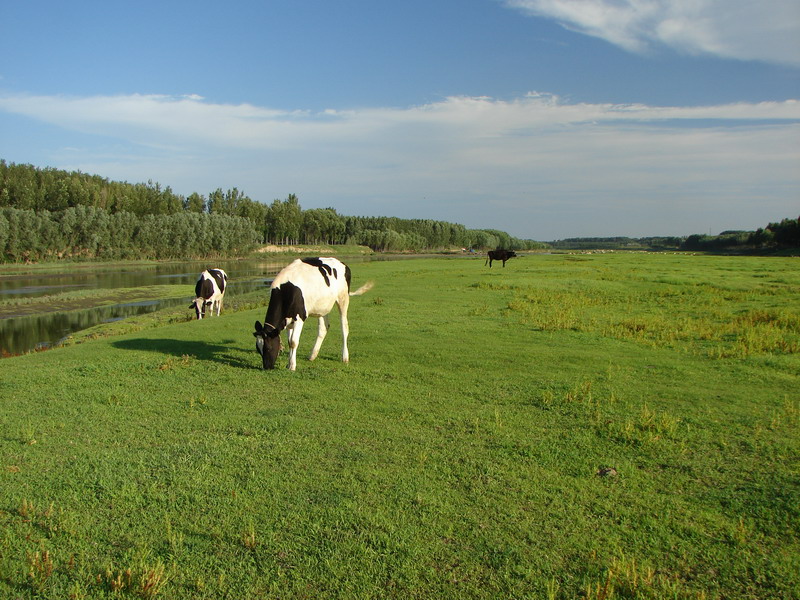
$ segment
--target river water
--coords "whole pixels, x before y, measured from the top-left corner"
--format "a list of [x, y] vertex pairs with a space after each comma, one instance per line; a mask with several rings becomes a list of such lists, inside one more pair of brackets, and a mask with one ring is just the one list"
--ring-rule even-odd
[[[200, 272], [208, 267], [223, 268], [229, 276], [229, 287], [226, 291], [226, 299], [262, 288], [266, 289], [273, 276], [291, 260], [284, 257], [233, 261], [201, 262], [167, 263], [151, 265], [82, 265], [70, 267], [59, 273], [5, 274], [0, 266], [0, 300], [34, 298], [44, 296], [58, 298], [57, 294], [77, 290], [105, 289], [117, 291], [152, 285], [194, 285]], [[157, 299], [85, 308], [86, 298], [59, 304], [56, 311], [49, 302], [41, 303], [41, 311], [32, 314], [0, 316], [0, 357], [23, 353], [52, 346], [71, 334], [104, 322], [109, 322], [147, 313], [171, 306], [188, 305], [193, 296], [193, 286], [185, 298]], [[369, 257], [347, 258], [348, 263], [370, 261]], [[265, 306], [269, 296], [265, 293]]]

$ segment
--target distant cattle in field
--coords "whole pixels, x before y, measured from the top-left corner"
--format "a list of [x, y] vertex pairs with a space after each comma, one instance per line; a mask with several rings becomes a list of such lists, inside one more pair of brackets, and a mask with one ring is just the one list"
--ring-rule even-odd
[[342, 361], [349, 362], [349, 355], [347, 343], [349, 331], [347, 314], [350, 296], [361, 295], [373, 287], [370, 281], [354, 292], [350, 292], [351, 276], [350, 268], [335, 258], [307, 258], [296, 260], [280, 271], [271, 284], [270, 299], [263, 326], [259, 321], [255, 321], [256, 348], [262, 358], [263, 369], [273, 369], [281, 348], [280, 334], [283, 329], [287, 329], [289, 352], [288, 369], [296, 370], [296, 354], [303, 326], [308, 317], [319, 317], [318, 335], [308, 360], [316, 358], [329, 327], [328, 315], [334, 305], [338, 303], [341, 320], [343, 344]]
[[210, 306], [209, 316], [213, 315], [214, 309], [216, 306], [216, 313], [218, 317], [222, 308], [224, 295], [227, 287], [227, 274], [221, 269], [209, 269], [201, 273], [195, 287], [195, 299], [189, 306], [189, 308], [194, 308], [198, 319], [202, 319], [206, 313], [206, 308]]
[[492, 261], [502, 261], [503, 267], [505, 267], [505, 262], [511, 258], [518, 256], [514, 251], [498, 249], [498, 250], [489, 251], [485, 264], [488, 264], [491, 269]]

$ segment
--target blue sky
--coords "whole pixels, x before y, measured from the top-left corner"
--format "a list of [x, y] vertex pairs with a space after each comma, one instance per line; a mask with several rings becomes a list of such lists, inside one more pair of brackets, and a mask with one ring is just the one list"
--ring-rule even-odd
[[382, 215], [449, 220], [474, 228], [499, 228], [521, 238], [545, 240], [582, 236], [684, 235], [753, 228], [800, 213], [800, 7], [795, 0], [458, 0], [387, 2], [343, 0], [112, 2], [28, 1], [3, 2], [0, 41], [0, 159], [80, 171], [132, 182], [156, 181], [185, 195], [235, 187], [263, 203], [295, 193], [304, 208], [332, 206], [344, 215]]

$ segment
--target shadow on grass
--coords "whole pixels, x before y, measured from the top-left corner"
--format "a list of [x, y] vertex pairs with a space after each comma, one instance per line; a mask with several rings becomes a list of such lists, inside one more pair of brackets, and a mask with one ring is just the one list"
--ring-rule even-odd
[[149, 351], [166, 355], [171, 355], [179, 358], [185, 355], [193, 356], [199, 360], [211, 361], [237, 368], [248, 369], [261, 369], [260, 361], [246, 361], [235, 355], [230, 346], [224, 344], [233, 344], [235, 340], [222, 340], [218, 343], [210, 343], [199, 341], [192, 341], [169, 339], [136, 338], [112, 342], [112, 346], [125, 350]]

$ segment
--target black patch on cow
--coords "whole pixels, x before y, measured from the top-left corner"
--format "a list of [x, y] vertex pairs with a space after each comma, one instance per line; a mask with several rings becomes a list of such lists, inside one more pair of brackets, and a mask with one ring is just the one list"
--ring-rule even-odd
[[213, 283], [210, 279], [202, 278], [196, 283], [195, 292], [196, 297], [201, 297], [206, 300], [212, 296], [214, 292]]
[[207, 300], [214, 294], [214, 286], [213, 284], [215, 281], [220, 292], [224, 292], [226, 285], [227, 278], [219, 269], [208, 269], [207, 271], [214, 280], [209, 279], [201, 274], [201, 276], [196, 283], [195, 292], [195, 297], [201, 297]]
[[209, 269], [208, 272], [214, 279], [221, 293], [225, 291], [226, 283], [227, 279], [223, 272], [217, 269]]
[[321, 259], [317, 257], [312, 257], [314, 258], [308, 257], [310, 258], [305, 258], [301, 259], [302, 262], [309, 265], [314, 267], [321, 268], [325, 263]]
[[265, 325], [269, 324], [275, 327], [279, 331], [285, 327], [286, 319], [299, 319], [305, 321], [307, 317], [303, 295], [300, 288], [290, 282], [285, 282], [276, 288], [272, 288], [270, 299], [265, 319]]
[[345, 278], [347, 285], [348, 292], [349, 292], [351, 284], [351, 271], [349, 266], [345, 264]]
[[320, 258], [317, 257], [313, 258], [307, 258], [301, 259], [302, 262], [311, 266], [318, 268], [325, 281], [327, 286], [330, 287], [330, 281], [329, 276], [337, 277], [336, 271], [329, 264], [324, 263]]

